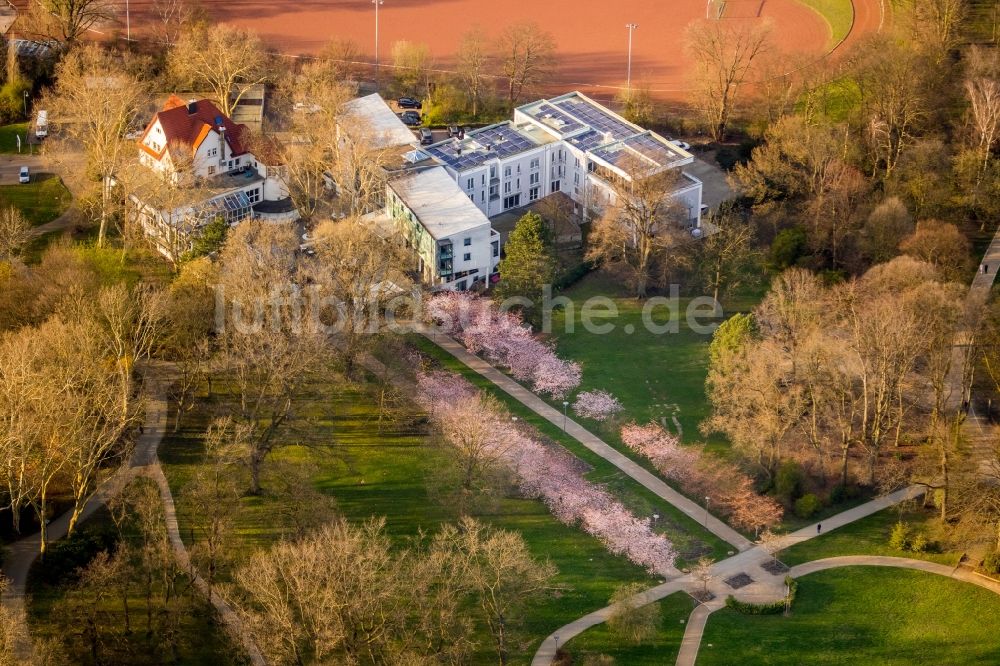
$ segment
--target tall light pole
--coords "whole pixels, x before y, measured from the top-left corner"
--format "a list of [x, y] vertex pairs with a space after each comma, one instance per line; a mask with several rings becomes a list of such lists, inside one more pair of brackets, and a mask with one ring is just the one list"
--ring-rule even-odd
[[563, 429], [565, 433], [566, 432], [567, 420], [567, 415], [569, 402], [567, 401], [563, 401], [564, 411]]
[[627, 92], [630, 97], [631, 89], [631, 71], [632, 49], [633, 34], [634, 30], [638, 28], [638, 24], [633, 23], [629, 23], [625, 25], [629, 32], [628, 47], [627, 84]]
[[384, 0], [370, 0], [375, 6], [375, 60], [376, 80], [378, 79], [379, 65], [379, 7], [384, 4]]
[[704, 527], [707, 529], [709, 514], [709, 507], [710, 497], [705, 495], [705, 520]]
[[130, 30], [130, 11], [129, 0], [126, 0], [126, 13], [127, 35], [127, 41], [129, 42], [131, 41]]

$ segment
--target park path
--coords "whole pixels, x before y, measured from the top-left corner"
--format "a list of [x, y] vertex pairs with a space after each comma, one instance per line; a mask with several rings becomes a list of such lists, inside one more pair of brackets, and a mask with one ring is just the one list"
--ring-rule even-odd
[[[715, 599], [696, 608], [687, 624], [677, 664], [694, 664], [707, 616], [724, 605], [725, 596], [731, 593], [740, 600], [758, 602], [781, 598], [783, 594], [784, 574], [772, 575], [760, 567], [772, 558], [770, 551], [759, 545], [716, 563], [712, 569], [713, 580], [708, 586]], [[532, 660], [532, 666], [547, 666], [552, 663], [559, 646], [586, 630], [606, 621], [613, 610], [612, 605], [593, 612], [560, 628], [542, 642]], [[824, 534], [906, 500], [918, 497], [924, 490], [919, 486], [910, 486], [824, 519], [821, 526]], [[689, 573], [640, 593], [627, 602], [634, 606], [640, 606], [660, 600], [678, 591], [696, 591], [698, 584]], [[781, 550], [818, 536], [817, 525], [813, 524], [783, 536], [769, 547], [773, 550]], [[723, 580], [739, 573], [748, 573], [755, 581], [737, 591], [726, 587]]]
[[530, 409], [574, 438], [591, 451], [608, 461], [634, 480], [688, 516], [718, 537], [743, 552], [753, 546], [751, 541], [722, 521], [707, 512], [705, 508], [673, 489], [663, 481], [568, 417], [551, 406], [532, 392], [479, 357], [469, 352], [458, 342], [448, 336], [424, 329], [423, 335], [429, 340]]
[[[213, 590], [210, 597], [207, 583], [193, 568], [179, 531], [173, 497], [159, 461], [157, 451], [168, 426], [168, 408], [167, 389], [172, 380], [168, 372], [168, 364], [147, 364], [145, 375], [146, 414], [142, 432], [128, 461], [103, 483], [84, 507], [79, 522], [83, 522], [117, 495], [135, 478], [145, 476], [157, 483], [161, 497], [168, 536], [179, 566], [192, 577], [192, 582], [211, 602], [231, 638], [241, 645], [253, 666], [267, 666], [258, 646], [244, 629], [241, 619], [229, 604]], [[39, 553], [41, 537], [39, 532], [9, 544], [1, 571], [9, 581], [9, 587], [2, 600], [3, 604], [21, 623], [16, 649], [19, 660], [28, 664], [31, 654], [30, 636], [25, 617], [25, 591], [29, 572]], [[68, 511], [49, 523], [47, 532], [48, 544], [66, 537], [70, 515]]]

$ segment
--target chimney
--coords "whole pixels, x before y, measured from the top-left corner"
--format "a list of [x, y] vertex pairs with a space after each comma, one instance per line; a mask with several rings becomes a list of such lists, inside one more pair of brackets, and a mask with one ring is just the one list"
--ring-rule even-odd
[[188, 115], [194, 115], [197, 111], [197, 101], [193, 99], [189, 99], [187, 105], [187, 109]]
[[218, 126], [218, 130], [220, 138], [220, 164], [224, 164], [227, 160], [226, 153], [226, 130], [225, 125], [220, 122]]

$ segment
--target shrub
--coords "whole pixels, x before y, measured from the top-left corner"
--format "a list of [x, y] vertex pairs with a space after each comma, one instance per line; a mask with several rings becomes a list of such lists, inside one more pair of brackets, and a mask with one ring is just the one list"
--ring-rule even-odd
[[[779, 614], [784, 612], [786, 607], [786, 603], [785, 599], [778, 600], [773, 602], [763, 603], [757, 603], [740, 601], [730, 595], [726, 598], [725, 605], [728, 607], [742, 614], [749, 615], [766, 615]], [[785, 582], [789, 589], [789, 608], [794, 602], [797, 590], [797, 581], [789, 576], [785, 576]]]
[[990, 553], [985, 557], [982, 563], [982, 568], [986, 573], [995, 575], [1000, 573], [1000, 550], [998, 550]]
[[822, 506], [820, 499], [815, 494], [809, 493], [796, 500], [794, 507], [795, 514], [799, 517], [805, 519], [809, 518], [817, 512]]
[[779, 232], [772, 243], [770, 250], [770, 265], [775, 270], [780, 271], [796, 264], [807, 252], [807, 238], [806, 233], [802, 228], [792, 227]]
[[905, 523], [900, 521], [895, 524], [892, 530], [889, 540], [889, 546], [896, 550], [906, 550], [910, 541], [910, 533], [909, 526]]
[[923, 553], [928, 551], [930, 547], [930, 543], [928, 539], [924, 534], [918, 533], [913, 538], [910, 544], [910, 551], [917, 553]]
[[790, 503], [802, 495], [802, 487], [805, 480], [805, 476], [800, 465], [794, 461], [785, 461], [780, 466], [775, 477], [774, 486], [776, 495], [783, 500], [786, 504]]

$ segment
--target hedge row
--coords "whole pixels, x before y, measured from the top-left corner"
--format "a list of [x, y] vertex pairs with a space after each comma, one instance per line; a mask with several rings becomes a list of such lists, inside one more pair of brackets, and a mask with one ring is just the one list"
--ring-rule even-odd
[[[726, 598], [725, 605], [728, 607], [742, 614], [751, 615], [766, 615], [783, 613], [787, 604], [784, 599], [773, 602], [765, 603], [753, 603], [740, 601], [730, 595]], [[797, 582], [789, 576], [785, 576], [785, 582], [789, 589], [789, 607], [794, 601], [797, 588]]]

